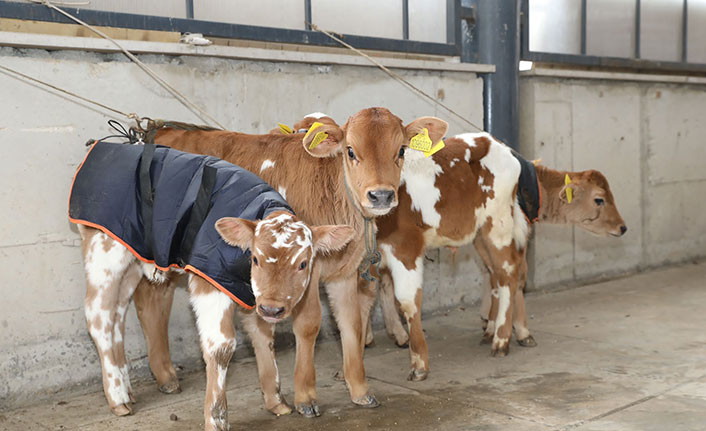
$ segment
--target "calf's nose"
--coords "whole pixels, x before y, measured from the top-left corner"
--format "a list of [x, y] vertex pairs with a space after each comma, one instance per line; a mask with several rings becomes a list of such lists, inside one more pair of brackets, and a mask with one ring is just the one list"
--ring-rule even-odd
[[390, 206], [395, 196], [395, 192], [391, 190], [382, 189], [378, 189], [367, 192], [367, 196], [373, 207], [381, 207], [386, 208]]
[[625, 234], [627, 231], [627, 227], [624, 225], [623, 224], [620, 228], [621, 236]]
[[283, 307], [271, 307], [263, 305], [260, 305], [259, 308], [261, 314], [266, 317], [278, 318], [279, 317], [284, 313], [285, 308]]

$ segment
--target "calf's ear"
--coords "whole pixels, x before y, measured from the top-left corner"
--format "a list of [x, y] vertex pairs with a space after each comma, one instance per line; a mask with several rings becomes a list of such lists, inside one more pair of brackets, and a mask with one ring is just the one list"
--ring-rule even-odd
[[352, 239], [355, 233], [354, 229], [347, 225], [325, 225], [321, 226], [317, 226], [312, 228], [314, 247], [314, 251], [328, 253], [340, 250], [348, 244]]
[[250, 248], [254, 234], [256, 224], [252, 221], [239, 218], [225, 217], [216, 221], [215, 226], [216, 230], [226, 243], [232, 246], [238, 247], [245, 250]]
[[434, 145], [445, 136], [448, 130], [448, 123], [445, 121], [435, 117], [421, 117], [404, 126], [407, 140], [409, 140], [413, 137], [422, 132], [425, 127], [428, 131], [429, 137]]
[[311, 155], [319, 158], [334, 157], [342, 151], [340, 143], [343, 141], [344, 131], [339, 126], [330, 124], [323, 124], [319, 122], [315, 122], [309, 129], [302, 141], [305, 150]]

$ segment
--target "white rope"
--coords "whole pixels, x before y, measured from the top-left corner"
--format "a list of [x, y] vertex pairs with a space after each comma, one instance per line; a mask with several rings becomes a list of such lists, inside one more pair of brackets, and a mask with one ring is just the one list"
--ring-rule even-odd
[[140, 60], [111, 37], [99, 30], [54, 5], [50, 0], [26, 0], [33, 3], [40, 3], [58, 12], [81, 25], [87, 28], [96, 34], [112, 43], [119, 49], [131, 60], [146, 73], [164, 88], [168, 91], [180, 102], [205, 122], [209, 122], [204, 117], [208, 118], [212, 123], [218, 125], [221, 129], [225, 129], [225, 127], [201, 108], [192, 102], [181, 93], [160, 77], [151, 69]]
[[377, 66], [391, 77], [407, 87], [408, 88], [442, 107], [459, 119], [480, 131], [483, 131], [483, 129], [467, 119], [448, 106], [438, 100], [417, 87], [370, 56], [327, 31], [320, 28], [312, 23], [308, 23], [311, 27], [311, 28], [324, 34], [349, 49], [362, 56]]

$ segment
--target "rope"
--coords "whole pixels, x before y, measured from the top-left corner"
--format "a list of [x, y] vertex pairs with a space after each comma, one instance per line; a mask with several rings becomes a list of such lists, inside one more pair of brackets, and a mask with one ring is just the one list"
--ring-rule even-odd
[[[364, 220], [364, 232], [366, 253], [358, 269], [360, 276], [367, 281], [376, 283], [376, 292], [379, 287], [381, 254], [377, 249], [377, 243], [376, 236], [371, 227], [373, 222], [373, 217], [366, 217], [354, 200], [348, 184], [346, 173], [345, 161], [342, 156], [343, 167], [342, 165], [344, 184], [347, 194], [349, 200], [356, 210], [360, 213]], [[375, 267], [378, 277], [373, 276], [370, 271], [372, 266]]]
[[0, 65], [0, 69], [31, 81], [45, 86], [62, 93], [92, 104], [100, 107], [104, 109], [123, 116], [129, 119], [140, 119], [135, 113], [126, 113], [93, 100], [55, 86], [44, 81], [32, 77], [15, 70], [2, 65]]
[[111, 37], [67, 12], [56, 6], [50, 0], [26, 0], [29, 2], [42, 4], [58, 12], [77, 23], [87, 28], [101, 37], [109, 41], [122, 51], [126, 56], [164, 88], [172, 94], [176, 99], [200, 118], [205, 121], [204, 116], [222, 129], [226, 128], [201, 108], [189, 100], [181, 93], [160, 77], [151, 69], [140, 60]]
[[386, 73], [391, 77], [407, 87], [413, 91], [435, 103], [442, 107], [459, 119], [480, 131], [483, 131], [483, 129], [467, 119], [448, 106], [438, 100], [417, 87], [370, 56], [327, 31], [320, 28], [316, 25], [312, 23], [308, 23], [312, 29], [320, 32], [339, 43], [345, 47], [364, 57]]

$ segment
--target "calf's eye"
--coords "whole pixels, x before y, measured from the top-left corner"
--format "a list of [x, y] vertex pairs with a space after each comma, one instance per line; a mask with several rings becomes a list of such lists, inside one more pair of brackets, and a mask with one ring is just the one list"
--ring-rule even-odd
[[258, 260], [254, 255], [252, 259], [252, 260], [255, 266], [258, 266]]
[[307, 264], [307, 262], [306, 261], [302, 261], [300, 265], [299, 266], [299, 270], [302, 270], [306, 268]]
[[604, 199], [600, 198], [595, 198], [594, 200], [595, 204], [599, 206], [603, 206], [605, 202], [604, 203]]
[[353, 147], [347, 147], [347, 151], [348, 157], [352, 160], [356, 160], [356, 156], [352, 148]]
[[405, 147], [401, 147], [399, 151], [398, 156], [399, 158], [403, 158], [405, 153]]

